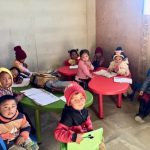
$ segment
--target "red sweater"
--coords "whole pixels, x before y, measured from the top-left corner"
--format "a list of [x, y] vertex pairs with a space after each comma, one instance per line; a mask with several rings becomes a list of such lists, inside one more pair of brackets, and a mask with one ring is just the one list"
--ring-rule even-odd
[[62, 113], [61, 119], [57, 127], [54, 132], [54, 135], [56, 139], [57, 140], [64, 143], [73, 142], [77, 141], [76, 140], [77, 134], [81, 133], [85, 133], [89, 131], [93, 130], [93, 128], [92, 123], [90, 117], [88, 113], [88, 110], [84, 109], [83, 109], [80, 111], [76, 110], [71, 107], [66, 105]]

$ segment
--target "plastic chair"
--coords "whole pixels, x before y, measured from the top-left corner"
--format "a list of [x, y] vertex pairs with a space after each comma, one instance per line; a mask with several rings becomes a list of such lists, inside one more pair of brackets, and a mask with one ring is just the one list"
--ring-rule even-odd
[[[142, 84], [143, 83], [141, 83], [135, 82], [137, 83], [133, 83], [132, 88], [133, 88], [133, 92], [130, 96], [131, 100], [133, 100], [136, 92], [139, 91], [140, 91]], [[150, 68], [149, 68], [146, 74], [146, 77], [150, 75]]]
[[0, 150], [7, 150], [6, 147], [6, 146], [3, 140], [2, 139], [1, 137], [0, 139]]

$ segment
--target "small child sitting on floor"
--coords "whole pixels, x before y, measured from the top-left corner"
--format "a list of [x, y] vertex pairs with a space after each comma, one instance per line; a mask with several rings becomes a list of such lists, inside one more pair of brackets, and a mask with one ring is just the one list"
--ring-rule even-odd
[[78, 53], [78, 49], [72, 49], [67, 52], [70, 54], [70, 58], [69, 59], [65, 61], [65, 65], [68, 66], [77, 65], [79, 61], [80, 58]]
[[13, 48], [15, 49], [14, 50], [16, 55], [16, 60], [14, 62], [13, 66], [19, 69], [22, 74], [23, 77], [29, 77], [33, 74], [29, 71], [27, 64], [26, 65], [25, 60], [27, 56], [25, 52], [21, 47], [22, 46], [17, 46]]
[[[54, 133], [56, 140], [57, 140], [64, 143], [75, 142], [79, 144], [83, 140], [83, 133], [85, 133], [93, 130], [93, 128], [91, 120], [87, 109], [84, 108], [86, 100], [86, 94], [83, 88], [75, 82], [73, 82], [65, 88], [64, 95], [66, 99], [66, 104], [63, 110], [62, 114], [61, 119]], [[100, 145], [100, 150], [105, 150], [105, 144], [102, 142]], [[92, 148], [90, 149], [92, 150]]]
[[144, 123], [144, 120], [143, 119], [150, 114], [150, 74], [143, 83], [141, 88], [140, 91], [139, 96], [140, 104], [138, 113], [136, 115], [135, 120], [141, 123]]
[[25, 115], [22, 115], [24, 114], [18, 112], [17, 107], [17, 103], [14, 96], [10, 95], [7, 95], [0, 97], [0, 136], [4, 141], [7, 149], [10, 150], [37, 150], [39, 149], [37, 144], [32, 141], [29, 137], [30, 131], [30, 126], [26, 119]]

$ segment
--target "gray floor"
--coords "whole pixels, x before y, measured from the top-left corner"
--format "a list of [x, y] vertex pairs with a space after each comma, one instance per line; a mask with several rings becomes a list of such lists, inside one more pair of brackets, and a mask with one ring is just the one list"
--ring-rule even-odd
[[[100, 120], [96, 115], [94, 110], [97, 109], [97, 99], [95, 95], [94, 102], [95, 103], [91, 106], [93, 107], [88, 108], [92, 119], [94, 128], [96, 129], [100, 127], [104, 127], [104, 134], [106, 146], [107, 150], [149, 150], [150, 148], [150, 117], [148, 116], [145, 120], [146, 122], [142, 124], [137, 123], [134, 119], [135, 113], [137, 112], [138, 108], [138, 101], [136, 100], [135, 99], [132, 103], [131, 101], [127, 99], [123, 99], [123, 103], [122, 108], [117, 108], [114, 102], [115, 97], [105, 96], [104, 97], [104, 119]], [[60, 115], [61, 114], [49, 113], [42, 113], [41, 115], [43, 140], [41, 145], [40, 146], [40, 150], [59, 150], [59, 142], [56, 141], [53, 136], [53, 131], [55, 128], [59, 119]]]

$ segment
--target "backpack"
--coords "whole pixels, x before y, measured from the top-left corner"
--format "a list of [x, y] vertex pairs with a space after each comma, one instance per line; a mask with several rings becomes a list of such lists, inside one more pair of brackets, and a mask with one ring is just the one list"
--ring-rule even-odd
[[49, 81], [55, 81], [59, 79], [57, 77], [50, 74], [42, 73], [44, 74], [39, 73], [35, 73], [34, 75], [33, 73], [30, 79], [30, 82], [32, 86], [40, 88], [44, 88], [46, 82]]

